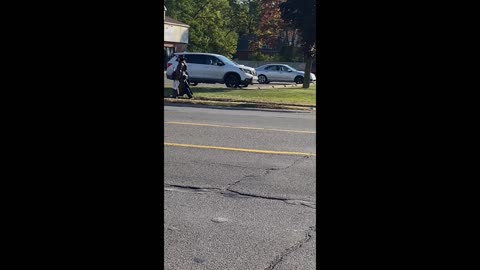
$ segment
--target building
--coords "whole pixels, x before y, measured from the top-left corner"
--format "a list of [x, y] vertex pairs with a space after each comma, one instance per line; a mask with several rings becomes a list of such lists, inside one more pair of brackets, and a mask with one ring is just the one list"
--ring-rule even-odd
[[188, 33], [189, 25], [185, 24], [181, 22], [166, 16], [167, 9], [164, 5], [164, 69], [166, 70], [167, 63], [173, 55], [174, 53], [178, 52], [182, 52], [186, 51], [187, 46], [188, 42]]

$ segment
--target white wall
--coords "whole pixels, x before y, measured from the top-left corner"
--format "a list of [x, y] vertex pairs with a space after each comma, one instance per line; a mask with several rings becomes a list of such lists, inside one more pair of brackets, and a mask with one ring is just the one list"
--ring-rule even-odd
[[165, 23], [164, 24], [164, 41], [170, 42], [181, 43], [188, 43], [188, 29], [189, 28], [176, 25], [172, 25]]

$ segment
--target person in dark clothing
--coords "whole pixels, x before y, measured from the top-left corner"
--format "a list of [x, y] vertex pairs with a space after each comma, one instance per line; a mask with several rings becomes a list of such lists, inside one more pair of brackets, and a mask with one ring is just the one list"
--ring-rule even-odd
[[183, 96], [185, 93], [191, 99], [193, 95], [191, 90], [189, 86], [188, 79], [187, 66], [186, 59], [184, 55], [180, 55], [178, 59], [179, 64], [178, 64], [174, 73], [174, 79], [179, 83], [177, 83], [173, 85], [178, 85], [177, 89], [172, 90], [174, 91], [173, 95], [176, 99], [179, 96]]
[[184, 86], [184, 92], [181, 93], [185, 93], [188, 97], [190, 99], [194, 98], [193, 97], [193, 93], [190, 87], [189, 79], [188, 74], [188, 72], [186, 72], [184, 77], [182, 78], [184, 81], [183, 88]]
[[185, 68], [182, 62], [185, 59], [183, 55], [180, 55], [177, 60], [178, 62], [178, 64], [173, 73], [173, 85], [172, 96], [170, 97], [177, 98], [180, 94], [179, 89], [181, 74], [182, 74], [182, 70], [186, 70], [186, 66]]

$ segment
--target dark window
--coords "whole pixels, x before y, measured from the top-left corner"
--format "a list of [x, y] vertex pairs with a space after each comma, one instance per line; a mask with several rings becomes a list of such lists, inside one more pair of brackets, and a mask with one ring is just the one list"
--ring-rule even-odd
[[276, 67], [278, 66], [274, 65], [273, 65], [266, 67], [265, 70], [275, 71], [277, 68]]
[[187, 54], [185, 55], [187, 64], [191, 63], [192, 64], [206, 64], [206, 59], [205, 55]]
[[198, 62], [199, 60], [198, 64], [208, 64], [207, 59], [207, 55], [198, 55], [199, 59]]
[[206, 55], [206, 64], [209, 65], [219, 65], [216, 63], [221, 63], [223, 62], [216, 57], [208, 55]]
[[280, 66], [276, 65], [271, 65], [273, 66], [270, 66], [269, 70], [272, 71], [280, 71], [280, 69], [281, 71]]

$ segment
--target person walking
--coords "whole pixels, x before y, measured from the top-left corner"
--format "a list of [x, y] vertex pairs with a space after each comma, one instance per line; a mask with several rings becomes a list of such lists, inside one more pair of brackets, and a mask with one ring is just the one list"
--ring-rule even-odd
[[[174, 78], [176, 82], [174, 80], [174, 97], [177, 98], [178, 96], [182, 96], [186, 93], [189, 98], [193, 98], [193, 94], [189, 86], [188, 79], [188, 75], [187, 71], [188, 67], [186, 61], [187, 60], [184, 55], [180, 55], [178, 59], [179, 64], [177, 66], [174, 74]], [[175, 90], [175, 86], [177, 86], [176, 88]]]
[[185, 59], [183, 55], [180, 55], [177, 60], [178, 62], [178, 64], [173, 73], [173, 83], [172, 88], [173, 88], [171, 97], [174, 98], [178, 98], [179, 94], [180, 96], [179, 88], [182, 69], [186, 69], [187, 68], [183, 67], [182, 60]]

